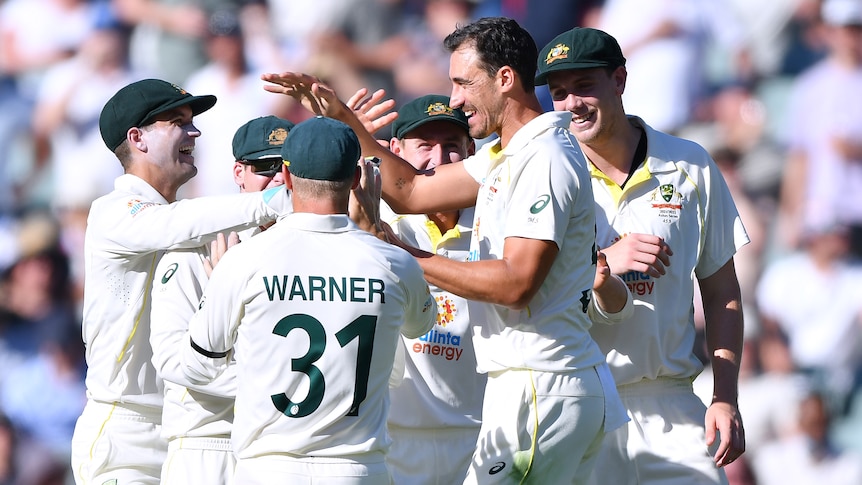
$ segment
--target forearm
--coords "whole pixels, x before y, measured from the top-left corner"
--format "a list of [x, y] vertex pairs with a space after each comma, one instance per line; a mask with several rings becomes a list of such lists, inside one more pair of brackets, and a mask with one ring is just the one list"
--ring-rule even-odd
[[481, 301], [500, 305], [519, 310], [525, 308], [532, 296], [523, 291], [515, 282], [508, 263], [504, 260], [480, 261], [465, 262], [452, 260], [445, 257], [426, 253], [428, 256], [418, 258], [419, 262], [425, 273], [425, 277], [428, 283], [470, 300]]
[[[720, 285], [715, 284], [701, 285], [706, 326], [706, 341], [714, 376], [713, 402], [725, 402], [736, 405], [738, 394], [738, 385], [739, 367], [743, 342], [743, 316], [739, 286], [733, 272], [733, 278], [725, 277]], [[714, 278], [723, 279], [720, 277], [711, 277], [707, 280]], [[734, 271], [731, 263], [730, 271]]]

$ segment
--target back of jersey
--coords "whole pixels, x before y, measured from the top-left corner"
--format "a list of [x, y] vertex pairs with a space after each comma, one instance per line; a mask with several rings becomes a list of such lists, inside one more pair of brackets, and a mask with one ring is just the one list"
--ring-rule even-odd
[[436, 306], [431, 299], [420, 267], [408, 254], [355, 229], [327, 232], [308, 230], [301, 217], [291, 217], [248, 242], [258, 254], [284, 254], [278, 258], [265, 258], [267, 263], [250, 271], [242, 299], [245, 305], [237, 331], [236, 352], [238, 382], [232, 441], [239, 459], [273, 453], [341, 457], [385, 450], [389, 444], [385, 426], [388, 409], [388, 384], [400, 331], [415, 337], [424, 334], [434, 323]]

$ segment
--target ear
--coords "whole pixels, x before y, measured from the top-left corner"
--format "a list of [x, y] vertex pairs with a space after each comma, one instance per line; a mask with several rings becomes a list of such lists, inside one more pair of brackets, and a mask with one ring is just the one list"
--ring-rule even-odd
[[501, 91], [505, 92], [509, 91], [514, 87], [517, 78], [517, 74], [511, 66], [506, 65], [500, 68], [497, 72], [497, 81], [500, 87]]
[[234, 180], [237, 185], [242, 188], [244, 183], [244, 179], [245, 165], [241, 163], [241, 162], [237, 160], [234, 165], [233, 170]]
[[293, 190], [292, 179], [287, 165], [282, 164], [282, 173], [284, 180], [284, 184], [287, 190], [291, 191]]
[[400, 142], [397, 137], [391, 137], [390, 141], [389, 142], [389, 150], [396, 155], [400, 156], [401, 149]]
[[361, 173], [361, 169], [358, 165], [355, 170], [353, 183], [351, 187], [351, 189], [353, 189], [357, 188], [360, 184]]
[[132, 127], [127, 131], [126, 138], [130, 146], [138, 150], [143, 152], [147, 151], [147, 147], [146, 143], [143, 139], [143, 131], [138, 127]]
[[616, 93], [620, 96], [624, 93], [627, 77], [627, 71], [625, 66], [620, 66], [616, 68], [612, 74], [612, 78], [614, 81]]
[[476, 150], [476, 146], [474, 138], [470, 138], [468, 143], [467, 152], [467, 156], [471, 156], [475, 154]]

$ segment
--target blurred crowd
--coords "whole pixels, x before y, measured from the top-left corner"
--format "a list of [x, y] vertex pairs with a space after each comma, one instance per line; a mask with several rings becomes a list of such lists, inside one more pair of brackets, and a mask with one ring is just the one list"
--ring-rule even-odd
[[[238, 191], [226, 174], [232, 166], [230, 141], [236, 129], [251, 118], [272, 114], [298, 122], [309, 116], [286, 97], [265, 93], [259, 75], [264, 72], [302, 71], [318, 75], [346, 97], [361, 87], [382, 88], [398, 103], [429, 93], [449, 94], [448, 57], [440, 42], [456, 25], [479, 17], [501, 15], [517, 19], [541, 46], [566, 29], [579, 25], [604, 29], [620, 41], [630, 74], [624, 97], [625, 108], [656, 128], [702, 143], [723, 170], [752, 241], [735, 256], [745, 305], [746, 330], [739, 399], [749, 451], [729, 469], [733, 484], [809, 483], [800, 477], [817, 476], [821, 483], [836, 484], [862, 463], [862, 283], [862, 169], [862, 7], [857, 0], [771, 0], [314, 0], [0, 0], [0, 368], [0, 485], [68, 483], [70, 435], [85, 402], [83, 348], [80, 331], [84, 227], [90, 202], [111, 189], [122, 168], [100, 139], [97, 122], [102, 106], [120, 87], [147, 76], [169, 80], [196, 94], [216, 94], [219, 103], [194, 122], [203, 134], [194, 148], [199, 174], [182, 189], [181, 198]], [[712, 391], [708, 368], [697, 383], [708, 403]], [[538, 92], [547, 110], [552, 106], [543, 85]]]

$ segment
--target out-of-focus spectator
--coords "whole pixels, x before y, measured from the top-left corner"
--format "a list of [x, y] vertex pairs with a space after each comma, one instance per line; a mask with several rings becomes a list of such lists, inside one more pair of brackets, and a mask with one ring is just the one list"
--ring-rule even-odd
[[471, 14], [476, 2], [472, 0], [426, 0], [419, 12], [405, 19], [402, 34], [407, 42], [407, 46], [398, 57], [393, 66], [396, 101], [405, 102], [430, 93], [448, 95], [451, 91], [451, 83], [448, 76], [449, 54], [443, 47], [443, 39], [455, 29], [456, 25], [468, 23], [471, 19]]
[[59, 247], [59, 230], [57, 222], [47, 215], [37, 213], [26, 215], [17, 228], [17, 261], [4, 271], [0, 286], [0, 361], [4, 371], [0, 380], [0, 413], [9, 418], [14, 426], [15, 485], [62, 483], [68, 469], [71, 432], [85, 400], [83, 381], [83, 347], [80, 337], [80, 328], [71, 299], [68, 258]]
[[636, 113], [657, 130], [674, 133], [691, 120], [697, 102], [704, 93], [705, 79], [705, 67], [703, 63], [705, 41], [711, 27], [706, 22], [701, 2], [685, 0], [656, 0], [645, 2], [638, 0], [606, 0], [593, 27], [603, 30], [617, 38], [625, 57], [628, 76], [623, 97], [626, 112]]
[[114, 179], [122, 174], [122, 168], [110, 152], [104, 150], [98, 127], [99, 113], [109, 96], [138, 77], [127, 66], [127, 35], [111, 17], [105, 17], [83, 42], [76, 55], [47, 69], [37, 96], [32, 126], [32, 132], [37, 145], [43, 147], [39, 152], [44, 173], [37, 179], [38, 174], [31, 174], [30, 201], [40, 201], [39, 205], [51, 207], [61, 222], [61, 245], [70, 257], [73, 284], [80, 296], [83, 285], [83, 236], [90, 204], [96, 198], [112, 190]]
[[847, 260], [848, 236], [846, 227], [838, 224], [825, 223], [822, 227], [809, 229], [804, 238], [804, 250], [789, 256], [778, 259], [766, 266], [757, 288], [757, 298], [763, 335], [777, 334], [785, 337], [791, 358], [797, 368], [810, 374], [817, 384], [823, 387], [831, 403], [842, 412], [853, 390], [856, 378], [862, 368], [862, 288], [858, 283], [862, 278], [862, 267]]
[[190, 92], [210, 93], [218, 97], [218, 103], [209, 110], [206, 117], [195, 118], [195, 126], [205, 135], [195, 141], [195, 163], [198, 169], [197, 175], [180, 190], [181, 198], [236, 193], [238, 189], [234, 181], [224, 176], [225, 157], [232, 152], [231, 141], [236, 130], [247, 120], [268, 115], [273, 115], [286, 118], [289, 99], [285, 96], [275, 96], [263, 90], [259, 72], [250, 71], [245, 52], [244, 35], [238, 10], [218, 10], [211, 15], [206, 40], [207, 64], [190, 74], [184, 87]]
[[97, 3], [84, 0], [8, 0], [0, 6], [0, 210], [13, 211], [19, 209], [18, 190], [30, 188], [29, 178], [32, 172], [34, 146], [28, 129], [38, 86], [45, 71], [55, 63], [71, 56], [84, 40], [92, 29], [97, 17], [95, 7]]
[[[395, 92], [392, 69], [396, 62], [408, 48], [406, 39], [399, 34], [401, 6], [392, 0], [343, 0], [345, 4], [336, 12], [328, 29], [311, 33], [308, 38], [310, 55], [306, 63], [307, 71], [324, 79], [339, 92], [352, 93], [364, 87], [374, 90], [382, 88], [390, 92]], [[431, 49], [438, 47], [432, 44]]]
[[760, 212], [760, 217], [771, 217], [778, 201], [785, 151], [767, 130], [771, 115], [766, 105], [755, 93], [751, 84], [736, 82], [720, 87], [705, 105], [702, 121], [686, 125], [680, 132], [681, 136], [698, 142], [711, 152], [728, 149], [736, 153], [738, 159], [734, 169], [738, 190], [745, 193]]
[[780, 240], [791, 249], [799, 246], [801, 236], [809, 228], [819, 226], [825, 221], [836, 221], [849, 226], [851, 233], [851, 249], [855, 256], [862, 256], [862, 142], [862, 98], [853, 94], [862, 91], [862, 0], [824, 0], [822, 11], [829, 56], [800, 75], [789, 98], [786, 135], [789, 152], [781, 193], [780, 217], [781, 227]]
[[132, 28], [132, 35], [130, 49], [130, 59], [134, 70], [146, 73], [150, 77], [160, 78], [179, 85], [185, 85], [188, 76], [207, 62], [205, 42], [210, 14], [219, 10], [239, 7], [240, 0], [110, 0], [118, 17]]
[[826, 398], [816, 393], [810, 393], [799, 405], [798, 433], [786, 438], [767, 445], [754, 457], [753, 463], [759, 485], [807, 485], [819, 483], [833, 485], [857, 485], [862, 482], [862, 456], [835, 447], [830, 440], [831, 413]]

